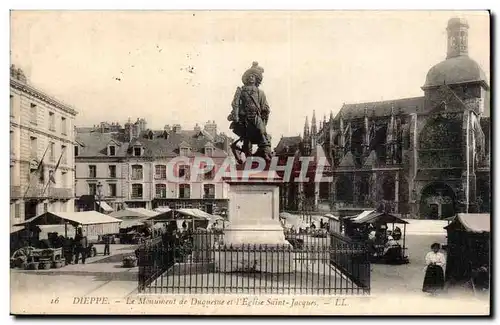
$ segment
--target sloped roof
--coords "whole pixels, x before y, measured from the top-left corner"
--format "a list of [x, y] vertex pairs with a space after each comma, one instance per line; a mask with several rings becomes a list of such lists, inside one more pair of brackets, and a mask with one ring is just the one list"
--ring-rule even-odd
[[448, 230], [455, 229], [462, 229], [468, 232], [475, 233], [485, 233], [483, 232], [490, 233], [490, 218], [491, 218], [490, 214], [485, 214], [459, 213], [448, 226], [443, 228]]
[[383, 101], [358, 103], [348, 104], [344, 104], [335, 118], [336, 120], [340, 119], [340, 115], [343, 115], [344, 119], [357, 118], [361, 118], [365, 116], [365, 109], [367, 109], [367, 113], [369, 117], [374, 116], [378, 117], [391, 115], [392, 108], [394, 108], [394, 113], [397, 114], [400, 112], [404, 114], [414, 113], [423, 111], [424, 105], [424, 96], [419, 97], [414, 97]]
[[389, 213], [372, 211], [372, 212], [365, 214], [368, 211], [364, 211], [364, 212], [354, 219], [353, 222], [357, 224], [361, 224], [366, 223], [366, 224], [373, 223], [391, 223], [404, 224], [408, 224], [408, 222], [394, 215]]
[[116, 148], [116, 157], [122, 157], [126, 156], [128, 148], [128, 144], [124, 140], [124, 135], [120, 134], [110, 133], [90, 132], [92, 133], [87, 133], [77, 134], [76, 141], [84, 145], [80, 147], [78, 157], [92, 157], [107, 156], [107, 147], [110, 142], [113, 141], [121, 145]]
[[[188, 145], [191, 149], [191, 154], [195, 156], [199, 155], [203, 155], [203, 151], [208, 141], [213, 143], [214, 139], [210, 135], [206, 136], [204, 131], [204, 136], [197, 136], [199, 132], [191, 131], [180, 131], [176, 132], [172, 132], [168, 135], [167, 139], [163, 138], [155, 138], [151, 139], [145, 138], [141, 138], [140, 140], [144, 148], [144, 156], [149, 157], [176, 157], [179, 153], [178, 151], [181, 144]], [[215, 143], [212, 157], [216, 157], [223, 158], [227, 156], [226, 152], [216, 145], [221, 143]]]
[[[194, 156], [203, 155], [204, 149], [207, 143], [212, 143], [214, 150], [211, 157], [219, 158], [223, 158], [227, 157], [227, 153], [222, 149], [222, 142], [215, 142], [212, 136], [205, 131], [199, 132], [188, 130], [168, 133], [167, 139], [164, 138], [164, 131], [153, 131], [149, 130], [144, 132], [138, 137], [129, 142], [125, 141], [125, 135], [116, 133], [106, 133], [94, 132], [77, 134], [76, 141], [84, 145], [80, 147], [80, 149], [78, 157], [107, 157], [107, 147], [110, 141], [114, 141], [121, 145], [117, 147], [115, 157], [126, 157], [129, 149], [135, 145], [141, 145], [144, 149], [143, 157], [176, 157], [179, 153], [178, 151], [181, 144], [185, 144], [190, 147]], [[151, 131], [153, 135], [151, 139], [147, 136]], [[218, 137], [218, 140], [224, 140], [224, 137]]]
[[301, 136], [293, 136], [291, 137], [282, 137], [279, 142], [275, 149], [275, 152], [278, 153], [285, 151], [286, 147], [291, 148], [295, 147], [298, 148], [302, 140]]
[[14, 225], [17, 226], [30, 224], [35, 225], [63, 224], [66, 221], [75, 224], [89, 225], [94, 224], [116, 223], [120, 223], [122, 221], [116, 218], [94, 211], [85, 211], [81, 212], [47, 212], [34, 217], [27, 220], [21, 223]]

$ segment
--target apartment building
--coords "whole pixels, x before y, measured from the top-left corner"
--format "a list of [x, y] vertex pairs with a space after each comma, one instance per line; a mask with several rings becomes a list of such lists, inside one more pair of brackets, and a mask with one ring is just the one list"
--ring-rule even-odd
[[10, 199], [11, 210], [10, 215], [11, 226], [47, 211], [74, 211], [74, 159], [71, 148], [75, 145], [74, 122], [77, 113], [75, 109], [34, 87], [29, 82], [21, 69], [11, 66], [10, 71]]
[[[217, 134], [216, 125], [213, 121], [207, 122], [203, 130], [197, 124], [192, 130], [182, 130], [181, 125], [165, 126], [163, 130], [156, 131], [146, 129], [146, 120], [138, 119], [135, 123], [127, 122], [120, 131], [106, 132], [104, 128], [97, 126], [93, 128], [79, 128], [82, 132], [77, 135], [76, 169], [77, 173], [76, 195], [80, 197], [86, 195], [93, 195], [95, 190], [101, 189], [101, 199], [115, 209], [125, 207], [141, 207], [149, 209], [165, 206], [173, 208], [198, 208], [211, 213], [227, 207], [227, 185], [220, 181], [214, 181], [215, 171], [226, 159], [229, 140], [224, 134]], [[203, 155], [212, 157], [214, 164], [214, 170], [194, 179], [190, 177], [189, 166], [195, 158]], [[185, 178], [185, 182], [177, 182], [167, 179], [167, 169], [171, 167], [171, 160], [183, 155], [191, 162], [175, 166], [175, 174], [180, 178]], [[116, 177], [110, 178], [110, 168], [116, 168]], [[116, 196], [111, 196], [116, 187]]]

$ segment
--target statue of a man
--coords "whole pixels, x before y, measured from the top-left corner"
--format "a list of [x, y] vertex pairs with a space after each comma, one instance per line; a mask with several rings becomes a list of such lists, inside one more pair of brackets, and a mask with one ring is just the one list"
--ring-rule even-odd
[[[270, 138], [267, 133], [266, 128], [270, 112], [269, 106], [265, 94], [259, 87], [262, 82], [264, 69], [258, 66], [258, 62], [253, 62], [252, 67], [245, 72], [242, 77], [243, 86], [237, 88], [232, 103], [232, 111], [228, 118], [231, 123], [230, 128], [240, 138], [231, 145], [232, 149], [238, 162], [243, 163], [238, 152], [243, 152], [246, 157], [253, 155], [261, 157], [269, 161], [271, 156]], [[257, 144], [258, 148], [255, 154], [252, 154], [252, 144]], [[243, 143], [242, 147], [236, 146], [241, 140]]]

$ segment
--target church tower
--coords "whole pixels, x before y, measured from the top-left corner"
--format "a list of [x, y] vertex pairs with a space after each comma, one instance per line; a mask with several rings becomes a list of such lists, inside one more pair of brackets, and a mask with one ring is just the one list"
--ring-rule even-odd
[[447, 44], [447, 59], [448, 59], [464, 55], [467, 56], [468, 54], [468, 32], [469, 26], [466, 20], [459, 18], [453, 18], [449, 20], [447, 28], [448, 43]]

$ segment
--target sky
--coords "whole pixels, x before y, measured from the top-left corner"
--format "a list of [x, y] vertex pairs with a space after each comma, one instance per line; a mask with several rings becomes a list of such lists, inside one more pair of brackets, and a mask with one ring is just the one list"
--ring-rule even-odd
[[146, 118], [148, 128], [161, 129], [167, 124], [181, 124], [184, 129], [192, 129], [196, 123], [202, 125], [209, 120], [217, 122], [219, 131], [230, 134], [228, 116], [236, 87], [241, 86], [241, 75], [256, 61], [264, 68], [264, 80], [260, 87], [266, 94], [271, 110], [268, 128], [275, 146], [281, 136], [294, 136], [302, 133], [306, 116], [310, 119], [314, 109], [318, 121], [337, 113], [343, 104], [421, 96], [426, 74], [432, 66], [446, 58], [446, 27], [449, 17], [466, 18], [469, 24], [469, 55], [480, 64], [489, 79], [490, 75], [489, 15], [484, 11], [453, 12], [447, 11], [262, 11], [258, 12], [200, 11], [16, 11], [11, 13], [11, 62], [24, 70], [31, 84], [70, 105], [78, 111], [75, 124], [79, 126], [91, 126], [102, 121], [125, 123], [129, 119]]

